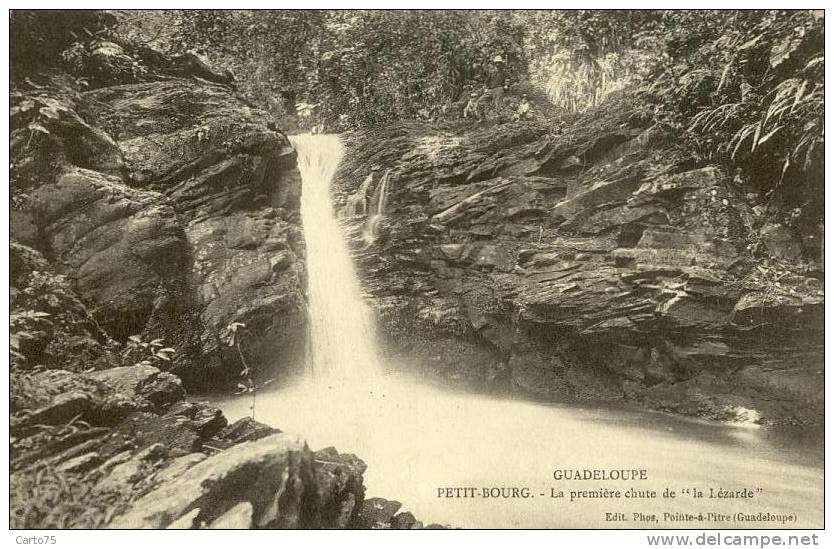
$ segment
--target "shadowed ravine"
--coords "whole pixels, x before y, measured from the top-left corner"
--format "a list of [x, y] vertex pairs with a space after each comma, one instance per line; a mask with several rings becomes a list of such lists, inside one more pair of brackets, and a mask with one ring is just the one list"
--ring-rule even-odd
[[[794, 522], [748, 522], [749, 527], [821, 527], [823, 499], [822, 461], [816, 446], [808, 449], [769, 438], [766, 431], [757, 428], [722, 425], [624, 409], [567, 407], [479, 395], [443, 388], [386, 372], [377, 352], [372, 319], [330, 200], [329, 185], [343, 150], [336, 135], [293, 137], [303, 181], [302, 214], [306, 241], [311, 335], [310, 367], [302, 380], [257, 395], [257, 419], [287, 431], [304, 433], [312, 449], [334, 445], [341, 451], [355, 453], [369, 465], [365, 477], [368, 496], [383, 494], [402, 500], [404, 508], [424, 520], [460, 527], [711, 527], [744, 526], [743, 522], [708, 520], [707, 512], [729, 515], [765, 513], [793, 516]], [[553, 469], [639, 468], [648, 470], [648, 481], [613, 482], [553, 480]], [[570, 490], [597, 490], [601, 488], [657, 492], [656, 498], [589, 500], [570, 503]], [[482, 498], [483, 488], [529, 488], [531, 497], [524, 499]], [[231, 421], [249, 414], [249, 398], [234, 398], [220, 404]], [[438, 498], [438, 488], [477, 488], [478, 502], [465, 498]], [[753, 498], [709, 499], [709, 489], [752, 490]], [[664, 521], [664, 513], [705, 513], [702, 522]], [[606, 513], [624, 512], [629, 522], [604, 522]], [[635, 512], [656, 516], [658, 522], [633, 522]], [[679, 492], [696, 488], [706, 493], [699, 501]], [[551, 498], [551, 488], [565, 491], [565, 499]], [[680, 494], [674, 499], [661, 497], [666, 487]]]

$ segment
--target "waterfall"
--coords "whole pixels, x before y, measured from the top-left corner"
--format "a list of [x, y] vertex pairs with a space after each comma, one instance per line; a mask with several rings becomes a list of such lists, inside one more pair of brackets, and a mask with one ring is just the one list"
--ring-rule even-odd
[[[652, 472], [640, 488], [661, 492], [671, 486], [762, 486], [763, 494], [746, 504], [734, 498], [710, 500], [709, 509], [728, 515], [743, 511], [756, 511], [762, 506], [770, 512], [797, 516], [796, 527], [815, 528], [824, 521], [823, 466], [783, 443], [749, 429], [718, 426], [623, 408], [555, 405], [447, 388], [426, 382], [395, 363], [381, 375], [371, 314], [363, 299], [345, 239], [336, 217], [328, 190], [343, 150], [338, 137], [330, 135], [293, 136], [303, 183], [301, 207], [307, 250], [312, 375], [258, 392], [258, 420], [281, 427], [286, 432], [303, 433], [311, 448], [333, 447], [359, 456], [369, 465], [363, 476], [368, 495], [396, 496], [406, 509], [427, 523], [436, 522], [469, 528], [586, 528], [599, 525], [603, 501], [589, 497], [571, 504], [569, 513], [559, 499], [534, 497], [509, 500], [490, 499], [482, 505], [461, 505], [461, 499], [435, 497], [437, 486], [525, 486], [546, 491], [555, 464], [576, 464], [597, 470], [638, 464]], [[641, 509], [653, 514], [694, 512], [692, 497], [641, 499]], [[230, 421], [251, 415], [251, 395], [237, 395], [221, 406]], [[611, 483], [611, 488], [624, 492], [633, 486], [628, 481]], [[370, 205], [384, 212], [384, 200], [375, 195]], [[681, 526], [667, 521], [657, 527]]]
[[372, 244], [376, 239], [378, 235], [379, 226], [384, 216], [387, 197], [387, 189], [390, 178], [391, 169], [385, 171], [385, 173], [381, 179], [376, 192], [376, 199], [373, 203], [368, 214], [368, 218], [363, 230], [363, 241], [368, 245]]
[[391, 171], [389, 168], [383, 176], [378, 187], [378, 194], [376, 203], [376, 207], [372, 210], [371, 214], [381, 215], [385, 215], [385, 208], [387, 197], [387, 189]]
[[330, 194], [330, 185], [343, 153], [342, 145], [337, 135], [312, 135], [306, 134], [289, 137], [297, 151], [302, 184], [301, 212], [306, 244], [311, 347], [310, 356], [310, 371], [315, 378], [327, 378], [331, 383], [339, 385], [365, 383], [380, 372], [371, 313], [362, 298], [361, 289], [343, 233], [337, 221]]

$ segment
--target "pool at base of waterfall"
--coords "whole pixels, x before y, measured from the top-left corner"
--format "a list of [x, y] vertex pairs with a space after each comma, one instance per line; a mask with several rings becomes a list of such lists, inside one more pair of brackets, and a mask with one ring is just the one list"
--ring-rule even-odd
[[[820, 444], [774, 439], [773, 434], [756, 427], [726, 425], [622, 408], [580, 408], [473, 394], [428, 384], [405, 376], [386, 375], [376, 379], [345, 381], [310, 378], [257, 396], [257, 419], [286, 431], [303, 433], [312, 449], [334, 446], [341, 452], [355, 453], [369, 465], [364, 477], [368, 495], [396, 499], [421, 520], [465, 528], [746, 528], [821, 527], [823, 522], [823, 470]], [[231, 421], [249, 414], [249, 399], [239, 397], [219, 404]], [[614, 479], [612, 471], [641, 471]], [[565, 478], [564, 470], [573, 471], [577, 478]]]

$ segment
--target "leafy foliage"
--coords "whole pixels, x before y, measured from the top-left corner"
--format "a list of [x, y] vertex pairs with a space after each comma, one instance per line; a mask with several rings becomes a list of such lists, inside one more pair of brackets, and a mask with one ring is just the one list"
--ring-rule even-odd
[[75, 43], [91, 39], [104, 33], [115, 24], [115, 20], [110, 13], [98, 10], [11, 10], [10, 17], [11, 75], [13, 79], [19, 78], [36, 70], [42, 66], [52, 66], [56, 64], [62, 52]]
[[[237, 76], [242, 91], [278, 116], [295, 115], [298, 104], [303, 125], [323, 124], [331, 128], [379, 125], [399, 119], [434, 118], [474, 89], [480, 89], [485, 66], [498, 54], [506, 60], [509, 74], [519, 79], [526, 73], [527, 61], [523, 44], [524, 27], [504, 13], [489, 11], [381, 11], [377, 10], [325, 11], [173, 10], [166, 12], [121, 12], [120, 36], [125, 40], [139, 42], [142, 34], [154, 36], [150, 44], [170, 54], [194, 51]], [[135, 31], [139, 17], [144, 33]]]
[[823, 61], [823, 21], [821, 15], [810, 11], [709, 11], [671, 12], [664, 14], [664, 28], [670, 29], [663, 41], [668, 61], [661, 65], [651, 86], [651, 91], [658, 105], [658, 121], [683, 130], [692, 149], [705, 159], [723, 162], [741, 168], [751, 183], [746, 190], [761, 193], [771, 201], [777, 199], [789, 208], [809, 206], [809, 217], [817, 217], [822, 172], [824, 84]]
[[662, 32], [660, 28], [661, 12], [654, 10], [534, 10], [513, 13], [525, 30], [525, 48], [529, 51], [531, 79], [537, 85], [547, 90], [550, 99], [564, 111], [580, 112], [597, 105], [607, 96], [645, 78], [657, 62]]
[[42, 311], [22, 310], [16, 310], [11, 312], [10, 317], [10, 354], [12, 361], [12, 367], [15, 367], [18, 363], [26, 361], [23, 346], [28, 342], [39, 339], [44, 336], [44, 328], [48, 328], [52, 326], [50, 319], [49, 321], [50, 314]]
[[[730, 173], [741, 170], [741, 191], [759, 196], [769, 211], [800, 211], [799, 225], [819, 226], [822, 220], [824, 63], [824, 24], [822, 12], [803, 10], [467, 10], [426, 11], [404, 10], [126, 10], [110, 12], [73, 12], [72, 17], [29, 11], [12, 12], [13, 63], [17, 59], [59, 60], [84, 82], [102, 60], [113, 65], [102, 72], [117, 75], [117, 82], [146, 79], [143, 62], [150, 46], [169, 54], [192, 53], [233, 74], [241, 92], [277, 117], [282, 128], [325, 128], [332, 131], [377, 127], [404, 120], [434, 122], [458, 119], [468, 98], [484, 89], [485, 71], [496, 54], [505, 58], [510, 84], [504, 110], [486, 118], [500, 121], [510, 118], [522, 92], [529, 94], [536, 117], [578, 113], [591, 109], [626, 87], [645, 90], [640, 102], [664, 134], [681, 141], [697, 160], [724, 164]], [[50, 110], [36, 112], [25, 102], [27, 131], [18, 133], [24, 144], [48, 140]], [[112, 42], [128, 53], [99, 56]]]
[[148, 69], [140, 60], [129, 55], [118, 45], [112, 42], [104, 40], [94, 40], [90, 42], [76, 42], [61, 53], [63, 63], [68, 72], [76, 78], [81, 88], [89, 87], [93, 88], [142, 81], [148, 74]]
[[[251, 395], [251, 418], [255, 420], [256, 400], [256, 395], [259, 388], [254, 375], [246, 360], [241, 347], [241, 341], [243, 333], [245, 332], [246, 324], [239, 322], [233, 322], [226, 326], [227, 333], [226, 340], [228, 346], [236, 348], [243, 367], [240, 373], [240, 377], [244, 379], [237, 384], [237, 389], [236, 394], [246, 394]], [[261, 383], [260, 388], [274, 381], [270, 379]]]
[[140, 335], [133, 335], [128, 338], [125, 348], [122, 353], [123, 358], [138, 365], [161, 367], [170, 362], [172, 357], [177, 351], [173, 348], [164, 346], [164, 340], [159, 338], [148, 341], [143, 340]]

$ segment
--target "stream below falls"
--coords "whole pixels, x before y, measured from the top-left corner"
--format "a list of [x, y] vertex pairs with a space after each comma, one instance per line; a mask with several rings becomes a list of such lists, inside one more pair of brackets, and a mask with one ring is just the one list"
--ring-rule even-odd
[[[307, 250], [310, 346], [308, 374], [292, 383], [266, 387], [256, 394], [256, 420], [305, 436], [311, 449], [335, 446], [340, 452], [354, 453], [369, 465], [365, 474], [366, 496], [398, 500], [424, 524], [435, 523], [467, 528], [742, 528], [821, 527], [823, 523], [823, 466], [821, 441], [775, 434], [754, 426], [725, 425], [624, 408], [568, 406], [477, 394], [444, 387], [394, 372], [383, 363], [376, 348], [373, 319], [365, 302], [328, 190], [343, 150], [337, 137], [330, 135], [294, 135], [303, 182], [302, 212]], [[578, 470], [645, 469], [645, 480], [555, 480], [554, 470]], [[221, 398], [218, 404], [231, 422], [252, 413], [250, 396]]]

